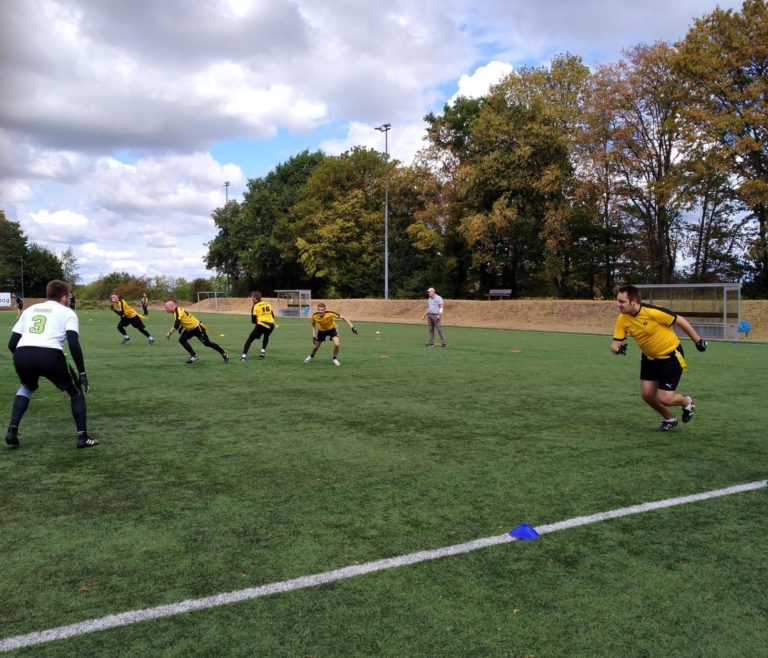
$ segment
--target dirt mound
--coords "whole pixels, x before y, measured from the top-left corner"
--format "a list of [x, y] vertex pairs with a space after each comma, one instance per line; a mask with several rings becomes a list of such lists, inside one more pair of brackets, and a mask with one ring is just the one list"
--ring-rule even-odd
[[[498, 328], [560, 331], [609, 335], [612, 331], [617, 313], [615, 301], [568, 300], [539, 300], [446, 300], [444, 322], [448, 326], [468, 326]], [[426, 300], [345, 299], [328, 300], [312, 299], [312, 309], [320, 302], [326, 303], [328, 308], [344, 315], [353, 321], [408, 323], [422, 323], [426, 305]], [[742, 304], [742, 318], [751, 322], [752, 329], [748, 339], [757, 340], [768, 340], [768, 300], [744, 300]], [[248, 314], [251, 308], [251, 300], [247, 298], [220, 298], [205, 300], [188, 308], [203, 311]], [[269, 299], [274, 304], [277, 308], [277, 300]]]

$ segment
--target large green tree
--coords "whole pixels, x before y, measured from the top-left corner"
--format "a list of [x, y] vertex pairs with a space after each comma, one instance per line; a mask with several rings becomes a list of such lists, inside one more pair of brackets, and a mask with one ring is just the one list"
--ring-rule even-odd
[[[269, 295], [277, 288], [303, 287], [308, 284], [306, 274], [299, 264], [293, 241], [290, 211], [313, 170], [327, 157], [323, 153], [303, 151], [275, 168], [264, 177], [249, 180], [242, 204], [231, 202], [224, 207], [216, 209], [213, 215], [218, 231], [217, 235], [208, 245], [207, 266], [231, 277], [235, 293], [244, 294], [256, 287]], [[286, 259], [285, 253], [292, 253]]]
[[28, 250], [27, 239], [22, 232], [19, 224], [6, 219], [5, 213], [0, 210], [0, 286], [6, 291], [14, 292], [18, 294], [22, 294], [22, 273], [24, 266], [24, 261], [27, 256]]
[[679, 47], [675, 65], [691, 94], [691, 102], [684, 108], [687, 118], [694, 124], [702, 139], [712, 148], [716, 148], [728, 163], [727, 173], [736, 178], [735, 185], [739, 200], [744, 204], [755, 224], [749, 252], [753, 270], [752, 293], [764, 295], [768, 293], [768, 109], [765, 102], [768, 97], [768, 8], [764, 0], [746, 0], [740, 11], [718, 9], [696, 21]]

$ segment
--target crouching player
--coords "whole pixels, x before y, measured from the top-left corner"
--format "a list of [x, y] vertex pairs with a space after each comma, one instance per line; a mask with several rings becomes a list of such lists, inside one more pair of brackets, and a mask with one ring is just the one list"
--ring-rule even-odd
[[[19, 447], [19, 425], [29, 405], [33, 393], [38, 389], [40, 377], [44, 377], [70, 396], [71, 408], [77, 431], [76, 448], [85, 448], [97, 445], [100, 441], [88, 435], [86, 424], [86, 406], [85, 395], [89, 390], [82, 351], [79, 341], [79, 321], [76, 313], [68, 307], [71, 295], [68, 283], [58, 280], [51, 280], [46, 286], [47, 301], [30, 306], [21, 316], [14, 326], [8, 346], [13, 355], [14, 365], [21, 384], [13, 402], [11, 418], [5, 438], [7, 444], [12, 447]], [[68, 344], [70, 354], [76, 366], [76, 371], [68, 363], [63, 350], [65, 339]]]
[[170, 339], [171, 335], [178, 330], [179, 332], [179, 342], [190, 355], [186, 362], [193, 363], [199, 360], [199, 356], [190, 345], [189, 341], [192, 337], [196, 337], [206, 346], [218, 352], [227, 363], [228, 359], [228, 352], [217, 344], [211, 341], [208, 336], [207, 329], [204, 324], [186, 310], [179, 306], [172, 300], [167, 300], [164, 307], [166, 312], [174, 314], [175, 321], [171, 330], [166, 334], [166, 338]]
[[336, 367], [341, 365], [337, 357], [340, 349], [340, 340], [335, 319], [343, 320], [350, 328], [353, 333], [357, 335], [358, 331], [348, 319], [342, 315], [336, 312], [327, 310], [325, 303], [319, 303], [316, 311], [311, 317], [313, 348], [311, 352], [305, 359], [305, 363], [309, 363], [313, 361], [315, 355], [324, 341], [329, 337], [333, 344], [332, 362]]

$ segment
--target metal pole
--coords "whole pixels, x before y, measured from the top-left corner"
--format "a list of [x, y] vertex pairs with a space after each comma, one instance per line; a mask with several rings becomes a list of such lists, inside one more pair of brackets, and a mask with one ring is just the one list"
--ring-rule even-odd
[[228, 188], [230, 185], [230, 181], [225, 181], [223, 185], [225, 189], [225, 206], [228, 202]]
[[388, 207], [389, 185], [388, 147], [388, 133], [392, 124], [386, 123], [376, 128], [376, 129], [384, 133], [385, 137], [385, 162], [386, 166], [385, 173], [385, 195], [384, 218], [384, 299], [387, 300], [389, 295], [389, 268], [388, 263], [389, 259], [388, 255], [389, 251], [388, 246]]

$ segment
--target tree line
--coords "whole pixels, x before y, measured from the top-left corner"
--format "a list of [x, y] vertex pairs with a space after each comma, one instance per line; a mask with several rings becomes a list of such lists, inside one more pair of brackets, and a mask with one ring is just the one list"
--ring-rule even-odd
[[625, 51], [621, 61], [588, 69], [577, 55], [560, 54], [547, 66], [519, 69], [478, 99], [458, 98], [439, 114], [427, 114], [427, 144], [409, 167], [376, 151], [357, 147], [337, 157], [303, 151], [262, 177], [249, 180], [242, 202], [230, 201], [212, 213], [218, 232], [208, 245], [207, 266], [227, 277], [237, 295], [256, 287], [268, 294], [279, 288], [310, 288], [319, 296], [381, 296], [383, 291], [384, 247], [383, 205], [385, 185], [389, 190], [389, 277], [391, 296], [405, 298], [421, 295], [428, 284], [453, 297], [483, 296], [489, 288], [511, 288], [513, 296], [612, 297], [617, 282], [670, 283], [744, 280], [744, 295], [765, 296], [768, 291], [768, 117], [766, 113], [768, 14], [765, 0], [746, 0], [739, 11], [718, 9], [695, 21], [682, 41], [638, 45]]
[[204, 291], [226, 291], [226, 280], [217, 278], [197, 278], [189, 281], [181, 277], [165, 276], [146, 277], [123, 272], [112, 272], [90, 283], [79, 285], [79, 266], [73, 248], [69, 247], [59, 254], [29, 241], [17, 222], [9, 221], [0, 209], [0, 290], [17, 294], [23, 297], [44, 298], [47, 284], [50, 280], [57, 279], [67, 281], [72, 287], [79, 302], [92, 302], [105, 303], [114, 291], [127, 299], [138, 300], [145, 291], [154, 300], [172, 299], [197, 302], [197, 293]]

